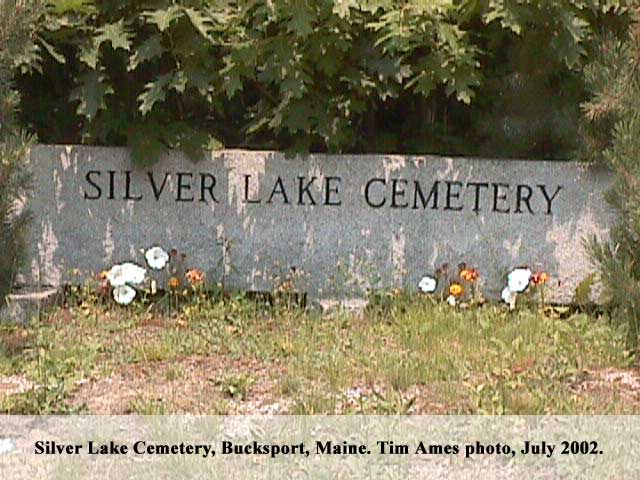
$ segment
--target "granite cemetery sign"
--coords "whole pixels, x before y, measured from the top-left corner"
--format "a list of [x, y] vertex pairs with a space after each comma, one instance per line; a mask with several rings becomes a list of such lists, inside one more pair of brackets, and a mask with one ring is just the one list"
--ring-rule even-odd
[[291, 159], [273, 152], [222, 151], [211, 153], [199, 163], [191, 163], [180, 153], [167, 154], [152, 168], [133, 168], [127, 149], [54, 146], [38, 146], [31, 155], [35, 191], [27, 206], [34, 213], [27, 266], [18, 281], [27, 287], [58, 286], [81, 279], [121, 261], [142, 261], [140, 250], [154, 244], [187, 252], [189, 263], [233, 288], [263, 291], [274, 289], [274, 281], [296, 271], [298, 287], [315, 297], [362, 296], [364, 289], [389, 287], [414, 288], [420, 277], [444, 263], [468, 262], [481, 270], [486, 294], [498, 297], [507, 270], [522, 263], [543, 269], [552, 276], [551, 300], [570, 302], [576, 286], [592, 269], [582, 243], [586, 236], [605, 236], [614, 217], [602, 197], [609, 184], [608, 173], [574, 163], [377, 155], [349, 156], [314, 155]]

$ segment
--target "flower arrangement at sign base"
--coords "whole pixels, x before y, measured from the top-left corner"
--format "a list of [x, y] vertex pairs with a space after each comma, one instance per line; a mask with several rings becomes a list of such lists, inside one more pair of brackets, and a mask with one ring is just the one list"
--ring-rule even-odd
[[449, 294], [446, 300], [449, 305], [454, 306], [458, 306], [462, 297], [465, 292], [464, 287], [460, 283], [456, 282], [452, 282], [449, 286], [448, 290]]
[[186, 254], [180, 253], [174, 248], [168, 252], [159, 246], [153, 246], [143, 251], [145, 261], [151, 273], [145, 268], [132, 262], [126, 262], [114, 265], [108, 270], [103, 271], [98, 277], [100, 281], [99, 292], [103, 297], [111, 296], [115, 302], [121, 305], [129, 305], [143, 292], [153, 295], [157, 294], [159, 282], [170, 295], [179, 295], [187, 296], [192, 292], [203, 290], [206, 283], [206, 276], [204, 272], [195, 268], [185, 271], [184, 265]]
[[[444, 263], [433, 275], [425, 275], [420, 278], [417, 284], [418, 291], [426, 295], [430, 295], [440, 291], [442, 300], [452, 306], [465, 308], [472, 304], [483, 304], [485, 300], [480, 290], [479, 282], [481, 275], [479, 270], [464, 263], [458, 264], [458, 272], [456, 276], [450, 272], [448, 264]], [[550, 281], [550, 276], [544, 271], [533, 272], [529, 267], [522, 266], [512, 269], [507, 276], [507, 284], [501, 292], [501, 300], [508, 305], [510, 310], [515, 309], [518, 296], [527, 293], [539, 292], [541, 300], [544, 306], [544, 285]]]
[[544, 286], [550, 279], [549, 275], [544, 271], [534, 272], [528, 267], [524, 266], [515, 268], [507, 275], [507, 286], [504, 287], [501, 293], [501, 297], [504, 302], [509, 305], [509, 310], [514, 310], [516, 306], [516, 301], [519, 295], [535, 290], [539, 290], [542, 303], [544, 306]]
[[437, 279], [429, 275], [422, 277], [418, 284], [418, 289], [423, 293], [434, 293], [437, 288]]
[[114, 300], [119, 304], [123, 305], [127, 305], [131, 303], [137, 295], [137, 291], [135, 287], [143, 283], [146, 277], [146, 269], [138, 265], [131, 262], [126, 262], [112, 266], [110, 270], [102, 272], [98, 277], [101, 281], [100, 288], [100, 293], [105, 296], [110, 290]]
[[161, 270], [165, 268], [170, 259], [170, 255], [159, 246], [153, 246], [146, 251], [144, 255], [148, 265], [154, 270]]
[[194, 268], [187, 271], [185, 277], [192, 287], [196, 288], [202, 286], [205, 281], [205, 273], [200, 270]]
[[[206, 273], [196, 268], [185, 269], [186, 255], [173, 248], [168, 252], [161, 247], [156, 245], [142, 251], [148, 269], [130, 261], [117, 264], [99, 274], [99, 292], [103, 298], [111, 297], [118, 305], [129, 305], [143, 293], [157, 294], [159, 290], [167, 291], [172, 305], [180, 297], [188, 297], [194, 294], [200, 294], [206, 286]], [[481, 278], [480, 270], [461, 262], [455, 274], [449, 269], [448, 263], [444, 263], [431, 275], [423, 275], [416, 285], [421, 294], [430, 295], [440, 292], [440, 298], [451, 306], [465, 308], [472, 304], [485, 303], [478, 284]], [[533, 272], [527, 265], [513, 268], [507, 275], [507, 285], [501, 290], [501, 299], [511, 310], [515, 309], [517, 298], [521, 295], [538, 292], [544, 305], [544, 286], [549, 282], [550, 276], [544, 271]], [[286, 294], [294, 291], [292, 279], [288, 277], [279, 283], [277, 293]]]
[[480, 304], [484, 302], [479, 285], [481, 275], [479, 270], [470, 266], [465, 263], [460, 263], [458, 266], [458, 279], [464, 290], [465, 294], [464, 299], [466, 303], [461, 303], [460, 306], [466, 306], [470, 303], [476, 304]]
[[466, 307], [471, 302], [481, 303], [483, 301], [477, 286], [480, 278], [480, 271], [463, 263], [458, 264], [458, 273], [454, 276], [451, 275], [448, 264], [446, 263], [437, 269], [434, 275], [426, 275], [421, 278], [418, 283], [418, 290], [425, 294], [431, 294], [436, 292], [440, 284], [448, 285], [442, 291], [442, 296], [450, 306], [457, 306]]
[[418, 283], [418, 290], [425, 294], [430, 294], [434, 293], [438, 290], [440, 286], [448, 282], [448, 264], [444, 263], [437, 269], [433, 275], [426, 275], [421, 278]]

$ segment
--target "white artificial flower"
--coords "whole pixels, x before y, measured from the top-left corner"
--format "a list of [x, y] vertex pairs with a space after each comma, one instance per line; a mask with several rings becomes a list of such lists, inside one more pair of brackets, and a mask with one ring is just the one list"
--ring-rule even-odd
[[502, 290], [501, 295], [502, 300], [506, 303], [510, 303], [513, 293], [509, 288], [508, 286]]
[[159, 270], [163, 269], [169, 260], [169, 254], [160, 247], [159, 246], [155, 246], [148, 249], [145, 253], [145, 258], [150, 268], [155, 270]]
[[113, 289], [113, 295], [114, 299], [118, 304], [123, 305], [127, 305], [131, 303], [134, 299], [136, 295], [136, 290], [128, 285], [123, 285], [117, 287]]
[[10, 438], [0, 438], [0, 455], [2, 454], [6, 454], [10, 452], [15, 449], [16, 445], [14, 440]]
[[418, 282], [418, 288], [424, 293], [432, 293], [436, 290], [437, 284], [437, 280], [434, 278], [429, 276], [425, 276]]
[[114, 265], [107, 273], [106, 277], [112, 287], [117, 287], [129, 284], [139, 284], [143, 282], [146, 274], [146, 269], [143, 268], [135, 264], [128, 262], [122, 264]]
[[516, 268], [508, 274], [508, 287], [511, 292], [516, 293], [521, 293], [525, 291], [529, 285], [531, 279], [532, 273], [529, 268]]
[[448, 304], [452, 306], [456, 306], [457, 302], [457, 298], [453, 295], [449, 295], [446, 300]]
[[512, 291], [511, 291], [509, 287], [505, 287], [502, 291], [501, 296], [502, 300], [509, 305], [511, 311], [515, 309], [515, 304], [517, 295], [518, 294]]

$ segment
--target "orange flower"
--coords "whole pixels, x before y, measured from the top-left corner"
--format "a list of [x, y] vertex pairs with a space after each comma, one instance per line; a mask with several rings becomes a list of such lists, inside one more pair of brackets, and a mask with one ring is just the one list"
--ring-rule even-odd
[[466, 269], [461, 270], [460, 275], [461, 278], [466, 281], [473, 282], [477, 280], [479, 276], [479, 271], [476, 269], [470, 269], [464, 268]]
[[463, 294], [464, 290], [464, 288], [458, 283], [452, 283], [449, 287], [449, 294], [455, 297], [459, 297]]
[[185, 276], [188, 281], [193, 285], [198, 285], [204, 282], [205, 276], [204, 272], [200, 270], [196, 269], [190, 269], [186, 274]]
[[538, 285], [546, 283], [549, 279], [549, 275], [545, 272], [537, 272], [532, 275], [532, 282], [534, 285]]
[[169, 281], [169, 286], [171, 289], [175, 289], [179, 288], [180, 282], [178, 278], [176, 277], [171, 277]]

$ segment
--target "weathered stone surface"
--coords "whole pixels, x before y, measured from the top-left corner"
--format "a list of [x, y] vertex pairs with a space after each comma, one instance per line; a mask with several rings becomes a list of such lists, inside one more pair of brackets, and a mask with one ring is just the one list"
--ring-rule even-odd
[[127, 149], [53, 146], [35, 147], [31, 159], [36, 189], [27, 205], [34, 214], [28, 267], [21, 278], [22, 284], [54, 286], [76, 281], [121, 261], [145, 262], [139, 250], [156, 244], [186, 252], [188, 265], [206, 270], [209, 278], [223, 281], [231, 288], [267, 291], [291, 275], [297, 287], [318, 298], [361, 297], [364, 288], [414, 288], [422, 274], [431, 273], [445, 261], [454, 266], [463, 261], [481, 269], [485, 292], [497, 298], [509, 268], [524, 264], [547, 271], [553, 279], [548, 292], [552, 301], [569, 302], [579, 281], [593, 270], [583, 244], [584, 237], [605, 237], [615, 217], [602, 197], [611, 180], [607, 172], [575, 163], [378, 155], [342, 156], [313, 155], [289, 160], [277, 152], [216, 151], [194, 165], [178, 152], [165, 156], [151, 170], [133, 168]]
[[0, 322], [10, 322], [23, 324], [27, 324], [34, 318], [38, 319], [43, 310], [54, 305], [61, 296], [57, 288], [48, 288], [40, 290], [34, 290], [20, 291], [7, 296], [5, 305], [0, 306]]
[[342, 311], [359, 314], [365, 310], [369, 303], [367, 299], [363, 298], [333, 299], [330, 299], [322, 299], [317, 302], [317, 307], [324, 313], [329, 313], [337, 311]]

